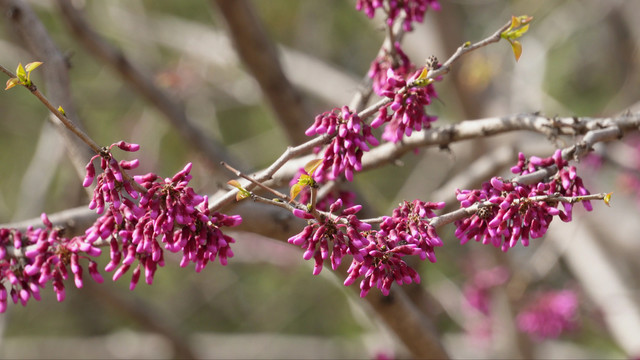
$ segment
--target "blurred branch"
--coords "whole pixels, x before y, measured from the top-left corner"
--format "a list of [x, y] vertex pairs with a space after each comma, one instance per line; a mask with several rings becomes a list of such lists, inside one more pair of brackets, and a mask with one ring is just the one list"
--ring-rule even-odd
[[[422, 359], [445, 359], [449, 358], [433, 328], [432, 322], [417, 308], [412, 303], [410, 299], [402, 289], [396, 287], [387, 297], [377, 293], [371, 294], [364, 298], [381, 318], [384, 322], [399, 338], [410, 351], [415, 358]], [[354, 287], [354, 290], [358, 291], [358, 289]]]
[[[73, 120], [74, 124], [80, 125], [75, 106], [72, 100], [68, 70], [69, 65], [66, 59], [58, 49], [45, 28], [33, 11], [27, 4], [20, 0], [0, 0], [0, 11], [5, 15], [5, 19], [10, 31], [14, 33], [20, 45], [24, 47], [39, 61], [45, 62], [41, 69], [44, 75], [44, 83], [52, 103], [64, 108], [68, 118]], [[89, 158], [95, 154], [78, 138], [67, 130], [60, 120], [52, 114], [48, 117], [64, 140], [68, 152], [79, 178], [85, 178], [85, 165]], [[89, 195], [91, 190], [87, 189]]]
[[442, 201], [448, 204], [455, 202], [456, 198], [455, 189], [470, 189], [475, 188], [480, 184], [496, 174], [502, 168], [514, 163], [518, 156], [513, 146], [505, 145], [496, 148], [485, 155], [479, 158], [460, 172], [448, 178], [446, 183], [442, 185], [431, 194], [433, 199], [438, 201]]
[[[313, 116], [305, 109], [303, 101], [299, 93], [290, 83], [283, 71], [274, 45], [267, 36], [260, 19], [256, 15], [252, 6], [245, 0], [212, 0], [222, 14], [237, 52], [237, 53], [259, 84], [264, 94], [269, 101], [280, 122], [280, 126], [287, 136], [291, 144], [299, 144], [308, 140], [304, 133]], [[310, 80], [314, 76], [310, 74]]]
[[239, 166], [243, 163], [236, 159], [232, 158], [223, 145], [213, 138], [209, 137], [188, 118], [182, 106], [171, 97], [154, 84], [152, 80], [132, 63], [120, 50], [109, 44], [98, 34], [93, 30], [80, 12], [73, 6], [72, 2], [65, 0], [57, 0], [61, 15], [75, 37], [88, 51], [92, 55], [114, 70], [123, 80], [136, 90], [143, 97], [160, 111], [178, 131], [182, 137], [198, 151], [204, 158], [208, 166], [217, 174], [223, 171], [219, 165], [220, 161], [231, 162]]
[[17, 203], [12, 218], [13, 220], [22, 219], [29, 216], [35, 216], [43, 211], [45, 198], [54, 179], [55, 173], [61, 165], [62, 153], [62, 140], [52, 128], [49, 123], [45, 122], [41, 128], [39, 136], [36, 143], [35, 151], [27, 168], [22, 177], [18, 198], [22, 200]]
[[[619, 259], [613, 257], [607, 246], [599, 238], [604, 240], [610, 236], [609, 232], [597, 238], [597, 232], [590, 222], [582, 217], [558, 229], [562, 231], [551, 231], [548, 235], [551, 241], [562, 254], [573, 274], [580, 282], [582, 286], [601, 312], [613, 338], [625, 352], [629, 358], [637, 357], [640, 353], [640, 339], [637, 335], [640, 331], [640, 313], [637, 298], [637, 285], [636, 278], [621, 268], [622, 264]], [[579, 244], [571, 244], [569, 239], [579, 239]]]
[[92, 282], [86, 282], [84, 290], [89, 292], [95, 301], [102, 302], [104, 306], [114, 308], [117, 312], [123, 316], [133, 320], [142, 327], [161, 335], [173, 346], [174, 352], [173, 357], [181, 359], [195, 359], [197, 358], [188, 343], [187, 339], [180, 334], [178, 327], [167, 320], [158, 315], [160, 311], [154, 310], [151, 304], [132, 294], [127, 294], [126, 297], [118, 292], [109, 290], [103, 286], [97, 285]]

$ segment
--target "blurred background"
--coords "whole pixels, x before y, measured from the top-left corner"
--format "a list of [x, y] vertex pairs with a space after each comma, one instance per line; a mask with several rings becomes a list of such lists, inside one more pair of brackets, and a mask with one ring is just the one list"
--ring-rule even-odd
[[[66, 301], [57, 303], [51, 289], [44, 290], [42, 302], [30, 302], [26, 308], [10, 305], [6, 314], [0, 315], [0, 358], [369, 358], [407, 355], [406, 350], [340, 278], [326, 269], [316, 278], [296, 247], [286, 245], [286, 238], [268, 239], [251, 233], [236, 233], [235, 256], [227, 267], [212, 263], [200, 274], [171, 260], [157, 273], [153, 287], [142, 284], [130, 293], [127, 278], [98, 285], [87, 281], [81, 292], [68, 283]], [[510, 356], [513, 344], [524, 341], [529, 355], [541, 358], [626, 358], [640, 355], [640, 343], [632, 336], [640, 330], [638, 295], [638, 197], [620, 171], [637, 166], [637, 149], [632, 141], [595, 149], [600, 157], [577, 166], [592, 192], [614, 192], [611, 209], [598, 202], [593, 213], [575, 210], [576, 222], [553, 224], [545, 240], [534, 240], [528, 248], [518, 246], [506, 254], [474, 242], [460, 246], [450, 225], [439, 232], [446, 246], [435, 251], [439, 262], [419, 265], [424, 287], [434, 298], [433, 318], [447, 348], [455, 358]], [[454, 1], [441, 0], [442, 11], [428, 11], [425, 21], [405, 36], [403, 48], [416, 65], [433, 54], [442, 62], [462, 43], [486, 38], [516, 14], [535, 17], [522, 42], [524, 50], [518, 63], [505, 41], [464, 56], [436, 87], [439, 97], [427, 110], [442, 124], [509, 114], [541, 112], [546, 115], [608, 117], [639, 108], [640, 93], [638, 1]], [[265, 168], [285, 150], [288, 140], [257, 83], [240, 62], [227, 36], [224, 20], [214, 3], [203, 1], [73, 1], [96, 32], [122, 52], [177, 103], [202, 132], [224, 145], [246, 171]], [[268, 35], [276, 44], [287, 78], [301, 93], [310, 126], [314, 115], [349, 103], [384, 40], [383, 18], [370, 19], [355, 10], [355, 0], [249, 0]], [[194, 162], [192, 186], [201, 194], [214, 194], [232, 174], [213, 174], [190, 144], [143, 96], [74, 38], [54, 1], [29, 0], [30, 5], [70, 64], [71, 95], [81, 124], [100, 146], [123, 140], [141, 144], [139, 173], [153, 172], [170, 177], [188, 162]], [[0, 223], [9, 223], [88, 204], [87, 196], [60, 139], [47, 122], [48, 111], [22, 88], [0, 94]], [[454, 201], [455, 188], [474, 188], [494, 175], [508, 176], [518, 154], [550, 156], [555, 148], [572, 144], [574, 139], [547, 139], [539, 134], [515, 133], [409, 154], [393, 165], [357, 175], [354, 185], [372, 214], [388, 214], [401, 200]], [[522, 340], [508, 321], [514, 314], [489, 319], [467, 307], [463, 291], [478, 273], [496, 268], [507, 269], [511, 280], [497, 287], [515, 310], [540, 291], [572, 289], [580, 299], [579, 328], [554, 340]], [[21, 46], [5, 15], [0, 26], [0, 64], [8, 68], [38, 60]], [[31, 78], [48, 95], [38, 69]], [[509, 310], [509, 303], [494, 306]]]

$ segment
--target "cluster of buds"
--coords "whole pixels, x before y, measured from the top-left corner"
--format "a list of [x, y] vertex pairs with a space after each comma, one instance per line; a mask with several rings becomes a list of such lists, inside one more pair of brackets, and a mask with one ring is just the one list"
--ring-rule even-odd
[[354, 256], [352, 263], [348, 270], [348, 276], [344, 283], [346, 287], [360, 277], [364, 277], [359, 286], [361, 290], [360, 296], [364, 297], [372, 287], [377, 287], [384, 295], [388, 295], [392, 284], [395, 282], [400, 285], [414, 282], [420, 283], [420, 275], [403, 260], [403, 256], [416, 255], [423, 259], [428, 259], [432, 262], [436, 262], [434, 248], [442, 246], [442, 242], [427, 219], [435, 216], [433, 210], [443, 208], [445, 204], [425, 202], [417, 200], [411, 203], [405, 202], [394, 210], [391, 217], [384, 217], [379, 231], [370, 231], [367, 235], [367, 244], [364, 250], [364, 258], [360, 260]]
[[[23, 233], [15, 229], [0, 229], [0, 314], [7, 309], [7, 285], [13, 304], [21, 303], [24, 307], [30, 298], [40, 300], [40, 289], [45, 287], [47, 283], [51, 282], [58, 301], [63, 301], [65, 297], [65, 291], [64, 280], [69, 278], [69, 269], [73, 277], [75, 286], [79, 288], [83, 286], [83, 270], [81, 259], [88, 259], [88, 272], [95, 281], [100, 283], [104, 280], [97, 269], [97, 263], [88, 257], [96, 257], [101, 254], [101, 250], [86, 242], [80, 237], [68, 238], [61, 236], [61, 230], [54, 227], [45, 214], [41, 214], [41, 218], [45, 227], [41, 228], [30, 227]], [[6, 249], [13, 246], [13, 251], [20, 254], [8, 254]]]
[[[320, 215], [318, 220], [310, 213], [297, 209], [292, 212], [295, 216], [312, 221], [298, 234], [288, 239], [288, 242], [305, 250], [303, 256], [305, 260], [315, 259], [313, 274], [317, 275], [322, 271], [324, 261], [329, 259], [333, 270], [337, 269], [344, 255], [348, 254], [363, 262], [363, 249], [367, 244], [367, 240], [361, 232], [371, 230], [371, 225], [360, 221], [355, 215], [363, 206], [358, 205], [342, 209], [343, 205], [342, 199], [337, 199], [331, 206], [327, 215]], [[339, 211], [340, 215], [333, 215]]]
[[380, 96], [385, 96], [384, 94], [394, 90], [394, 89], [390, 87], [387, 81], [389, 73], [390, 74], [397, 77], [406, 78], [412, 75], [416, 69], [414, 64], [410, 60], [408, 56], [404, 53], [399, 42], [395, 42], [393, 49], [375, 58], [371, 65], [367, 75], [372, 79], [372, 88], [375, 93]]
[[426, 113], [425, 106], [430, 105], [432, 97], [437, 97], [435, 89], [431, 83], [424, 85], [407, 87], [407, 84], [415, 81], [421, 78], [425, 72], [424, 67], [416, 72], [407, 79], [401, 75], [397, 74], [391, 69], [387, 69], [386, 90], [381, 91], [383, 95], [393, 99], [392, 102], [381, 107], [378, 111], [376, 118], [372, 121], [371, 126], [375, 128], [387, 123], [382, 138], [387, 141], [395, 143], [399, 141], [405, 136], [410, 136], [412, 132], [430, 128], [432, 122], [437, 120], [436, 116], [431, 116]]
[[[141, 269], [145, 269], [145, 282], [151, 285], [157, 266], [164, 266], [164, 249], [175, 253], [182, 252], [182, 259], [180, 265], [184, 267], [193, 262], [198, 272], [202, 270], [208, 262], [218, 258], [222, 264], [226, 266], [227, 258], [234, 256], [229, 245], [235, 241], [221, 232], [220, 227], [238, 225], [241, 221], [240, 216], [229, 216], [219, 213], [210, 213], [207, 198], [196, 193], [188, 184], [192, 177], [190, 171], [192, 166], [190, 162], [184, 168], [171, 178], [162, 179], [152, 172], [132, 179], [145, 190], [142, 195], [127, 190], [127, 194], [134, 199], [139, 196], [139, 202], [135, 203], [125, 196], [116, 198], [112, 195], [109, 199], [119, 199], [119, 203], [111, 202], [106, 213], [97, 220], [86, 232], [86, 241], [91, 244], [100, 238], [106, 241], [109, 237], [111, 260], [104, 269], [109, 272], [114, 270], [113, 281], [117, 280], [131, 268], [134, 267], [129, 289], [135, 288], [140, 277]], [[112, 194], [111, 189], [127, 189], [128, 181], [124, 181], [114, 161], [104, 161], [112, 158], [110, 154], [102, 154], [103, 162], [112, 163], [99, 178], [94, 199], [99, 198], [108, 192]], [[83, 185], [87, 186], [92, 183], [94, 172], [90, 163], [87, 167], [87, 177]], [[124, 150], [135, 151], [139, 147], [121, 142], [117, 145]], [[136, 259], [139, 263], [134, 266]]]
[[376, 9], [381, 8], [385, 13], [387, 17], [387, 25], [391, 26], [398, 17], [403, 13], [405, 17], [403, 23], [403, 27], [405, 31], [412, 31], [412, 22], [417, 22], [421, 23], [428, 8], [430, 7], [436, 11], [440, 9], [440, 5], [437, 0], [358, 0], [356, 4], [356, 9], [363, 12], [370, 18], [374, 17]]
[[353, 172], [362, 170], [361, 158], [364, 152], [369, 151], [369, 145], [378, 146], [378, 140], [372, 135], [371, 128], [368, 124], [362, 122], [358, 115], [351, 111], [346, 105], [341, 109], [335, 109], [316, 116], [314, 124], [305, 131], [306, 135], [310, 136], [326, 134], [334, 136], [331, 142], [326, 148], [323, 155], [323, 161], [316, 170], [316, 174], [325, 174], [329, 180], [337, 179], [342, 173], [348, 181], [353, 181]]
[[[81, 259], [88, 259], [88, 272], [95, 281], [102, 283], [103, 279], [98, 271], [96, 262], [88, 258], [100, 256], [101, 252], [98, 246], [107, 242], [110, 246], [110, 261], [104, 269], [108, 272], [115, 270], [113, 277], [114, 282], [133, 267], [130, 289], [134, 289], [144, 268], [146, 282], [151, 285], [157, 266], [164, 266], [164, 250], [182, 253], [181, 267], [194, 262], [196, 271], [201, 271], [209, 262], [218, 258], [223, 265], [227, 265], [227, 259], [233, 256], [230, 246], [234, 239], [224, 234], [220, 228], [239, 225], [242, 218], [209, 211], [207, 197], [200, 196], [189, 186], [191, 163], [174, 176], [163, 180], [153, 173], [133, 178], [142, 193], [135, 190], [122, 171], [137, 167], [138, 160], [117, 162], [111, 155], [111, 149], [116, 146], [125, 151], [137, 151], [139, 146], [121, 141], [106, 148], [99, 155], [103, 172], [99, 175], [90, 208], [102, 214], [82, 236], [66, 238], [61, 235], [60, 229], [55, 228], [43, 213], [42, 218], [45, 227], [40, 229], [28, 228], [24, 234], [14, 229], [0, 229], [0, 313], [6, 309], [7, 299], [6, 280], [13, 301], [25, 305], [30, 298], [40, 299], [39, 290], [51, 281], [58, 300], [62, 301], [65, 296], [64, 281], [72, 274], [76, 287], [80, 288], [83, 284], [83, 270]], [[86, 177], [82, 185], [90, 186], [95, 179], [94, 156], [86, 167]], [[12, 246], [12, 254], [6, 250]]]
[[93, 198], [89, 205], [90, 210], [96, 210], [97, 214], [102, 214], [105, 208], [105, 204], [111, 203], [115, 209], [118, 210], [123, 199], [121, 192], [123, 188], [129, 196], [134, 199], [138, 198], [138, 193], [133, 188], [130, 182], [125, 180], [123, 176], [122, 170], [127, 170], [134, 169], [140, 164], [137, 159], [131, 161], [123, 160], [119, 162], [115, 160], [111, 154], [112, 148], [116, 146], [124, 151], [135, 152], [139, 150], [139, 145], [121, 141], [111, 145], [107, 148], [104, 148], [100, 154], [93, 156], [86, 166], [86, 175], [82, 185], [87, 188], [93, 183], [96, 171], [93, 163], [93, 159], [100, 158], [100, 165], [103, 172], [97, 177], [97, 185], [94, 191]]
[[[589, 193], [576, 173], [574, 166], [568, 167], [567, 161], [563, 159], [559, 149], [552, 157], [544, 158], [532, 157], [527, 161], [522, 153], [519, 154], [519, 162], [511, 171], [523, 175], [536, 171], [540, 168], [556, 165], [559, 170], [550, 182], [527, 185], [503, 181], [500, 177], [493, 177], [490, 182], [484, 182], [480, 190], [457, 190], [457, 198], [463, 208], [467, 208], [474, 205], [479, 207], [471, 217], [456, 221], [456, 235], [464, 244], [471, 239], [499, 247], [504, 251], [514, 246], [521, 240], [524, 246], [528, 246], [530, 238], [539, 238], [545, 234], [554, 216], [559, 216], [562, 221], [570, 221], [572, 217], [572, 202], [562, 202], [564, 211], [557, 209], [558, 197], [572, 197], [576, 199]], [[589, 212], [592, 208], [589, 200], [582, 200], [583, 205]]]

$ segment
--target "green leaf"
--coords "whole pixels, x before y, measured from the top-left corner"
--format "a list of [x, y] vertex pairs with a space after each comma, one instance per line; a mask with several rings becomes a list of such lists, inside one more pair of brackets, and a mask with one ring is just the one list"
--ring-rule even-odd
[[8, 79], [6, 83], [6, 87], [5, 90], [8, 90], [17, 85], [20, 84], [20, 80], [17, 78], [10, 78], [12, 79]]
[[20, 81], [24, 83], [27, 79], [27, 75], [25, 70], [21, 63], [19, 63], [19, 64], [16, 71], [17, 78], [21, 80]]
[[308, 162], [304, 167], [305, 172], [310, 175], [314, 175], [313, 174], [323, 161], [322, 159], [316, 159]]
[[63, 106], [59, 106], [57, 110], [61, 113], [61, 114], [66, 116], [66, 114], [63, 108], [61, 107]]
[[290, 196], [291, 200], [288, 202], [291, 202], [295, 200], [295, 199], [302, 190], [304, 187], [304, 185], [299, 184], [301, 183], [297, 183], [293, 185], [290, 190]]
[[238, 189], [242, 189], [242, 187], [240, 183], [236, 180], [230, 180], [226, 183]]
[[236, 201], [238, 202], [246, 198], [250, 197], [250, 193], [245, 190], [240, 190], [236, 195]]
[[423, 80], [427, 78], [428, 72], [428, 68], [425, 66], [422, 71], [421, 73], [416, 80]]
[[513, 32], [514, 39], [520, 38], [523, 35], [528, 31], [529, 27], [529, 25], [526, 25], [514, 31]]
[[614, 193], [611, 192], [607, 194], [606, 194], [604, 198], [603, 199], [606, 205], [609, 206], [610, 206], [611, 195]]
[[514, 41], [510, 41], [510, 43], [512, 47], [516, 61], [518, 61], [522, 53], [522, 46], [520, 43], [520, 42], [513, 40]]
[[236, 180], [230, 180], [226, 183], [238, 189], [239, 191], [236, 195], [236, 201], [240, 201], [251, 196], [251, 193], [247, 190], [242, 187], [240, 183]]
[[28, 72], [28, 73], [34, 70], [38, 67], [44, 63], [42, 62], [41, 62], [35, 61], [37, 62], [32, 62], [26, 65], [25, 68], [26, 72]]

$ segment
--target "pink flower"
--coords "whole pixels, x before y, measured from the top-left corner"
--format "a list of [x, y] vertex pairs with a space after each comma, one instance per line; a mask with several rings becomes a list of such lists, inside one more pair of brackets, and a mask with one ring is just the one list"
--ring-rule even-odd
[[[332, 269], [336, 270], [345, 254], [350, 254], [356, 259], [363, 260], [363, 249], [367, 244], [367, 240], [360, 232], [370, 230], [371, 226], [358, 220], [355, 215], [361, 208], [360, 204], [342, 210], [340, 215], [334, 217], [324, 216], [319, 220], [308, 225], [298, 234], [289, 238], [288, 242], [294, 245], [299, 246], [304, 250], [303, 258], [307, 260], [314, 259], [315, 263], [313, 274], [317, 275], [322, 271], [324, 260], [330, 260]], [[339, 199], [330, 206], [330, 212], [335, 213], [343, 207], [342, 200]]]
[[579, 325], [578, 318], [578, 307], [579, 303], [577, 294], [571, 290], [563, 290], [561, 291], [550, 291], [539, 295], [520, 312], [517, 317], [517, 323], [519, 330], [528, 334], [534, 339], [539, 340], [558, 337], [565, 332], [577, 329]]
[[[518, 164], [512, 168], [513, 172], [523, 175], [536, 171], [540, 168], [556, 165], [559, 170], [550, 182], [527, 185], [508, 182], [496, 177], [482, 184], [482, 188], [474, 190], [457, 190], [457, 198], [464, 209], [477, 203], [481, 204], [476, 213], [470, 217], [457, 221], [455, 234], [463, 244], [471, 239], [499, 247], [504, 251], [515, 246], [520, 241], [527, 247], [531, 238], [541, 238], [545, 233], [556, 215], [563, 221], [570, 221], [572, 217], [572, 204], [563, 202], [563, 211], [557, 208], [557, 202], [551, 198], [557, 195], [571, 197], [588, 195], [589, 191], [584, 186], [581, 178], [577, 176], [575, 168], [562, 159], [560, 149], [553, 156], [546, 158], [531, 157], [528, 161], [520, 153]], [[591, 203], [585, 200], [581, 203], [589, 212], [592, 208]], [[532, 200], [538, 196], [550, 196], [551, 200]]]
[[423, 69], [418, 70], [407, 80], [400, 74], [391, 69], [388, 69], [386, 90], [381, 91], [383, 95], [393, 99], [391, 103], [383, 106], [379, 109], [377, 117], [372, 121], [371, 126], [375, 128], [387, 123], [382, 138], [387, 141], [392, 142], [398, 142], [405, 136], [410, 136], [413, 131], [420, 131], [431, 127], [431, 123], [437, 120], [437, 118], [426, 113], [425, 107], [431, 103], [431, 98], [437, 96], [433, 85], [419, 86], [403, 89], [410, 82], [418, 78]]
[[509, 272], [507, 268], [503, 267], [496, 267], [491, 269], [478, 271], [471, 277], [470, 281], [466, 282], [463, 288], [463, 293], [468, 304], [473, 308], [488, 316], [490, 312], [491, 291], [494, 287], [505, 284], [509, 277]]
[[348, 107], [345, 106], [341, 109], [335, 109], [317, 116], [314, 123], [305, 133], [309, 136], [325, 134], [334, 135], [332, 141], [326, 148], [323, 155], [323, 163], [316, 169], [315, 176], [325, 176], [330, 180], [336, 179], [343, 174], [348, 181], [353, 181], [353, 173], [362, 169], [361, 161], [363, 153], [369, 151], [369, 145], [378, 146], [378, 140], [372, 135], [371, 128], [368, 124], [362, 122], [358, 115], [352, 112]]
[[[7, 293], [5, 286], [9, 287], [9, 294], [14, 303], [20, 303], [25, 307], [30, 297], [40, 301], [40, 289], [45, 287], [48, 282], [52, 282], [58, 301], [64, 300], [65, 296], [64, 280], [68, 280], [70, 273], [73, 277], [75, 286], [79, 288], [83, 287], [83, 264], [87, 259], [90, 276], [97, 282], [102, 282], [102, 276], [96, 271], [97, 264], [89, 257], [96, 257], [101, 254], [101, 250], [88, 243], [81, 237], [68, 238], [61, 236], [60, 229], [54, 227], [45, 214], [41, 214], [45, 228], [35, 228], [29, 227], [24, 234], [15, 229], [0, 229], [0, 280], [0, 312], [5, 312], [7, 305]], [[6, 246], [11, 246], [24, 251], [24, 257], [19, 259], [9, 256], [6, 252]]]
[[416, 199], [413, 203], [405, 202], [393, 211], [393, 215], [384, 219], [380, 226], [380, 231], [369, 231], [367, 235], [367, 244], [364, 250], [364, 256], [360, 258], [355, 256], [348, 270], [348, 276], [344, 283], [345, 287], [351, 285], [357, 278], [364, 277], [360, 284], [361, 292], [360, 296], [364, 298], [371, 288], [376, 287], [385, 295], [389, 294], [391, 285], [395, 282], [399, 285], [415, 282], [420, 283], [420, 275], [404, 261], [403, 257], [410, 255], [417, 255], [423, 260], [428, 258], [432, 263], [436, 261], [434, 247], [442, 246], [442, 242], [433, 228], [426, 219], [435, 216], [433, 210], [443, 208], [445, 204], [425, 202]]
[[356, 4], [356, 8], [358, 11], [362, 11], [370, 18], [374, 17], [376, 9], [381, 8], [384, 10], [387, 15], [387, 23], [390, 27], [402, 11], [406, 16], [403, 26], [406, 31], [412, 30], [412, 22], [422, 22], [426, 11], [430, 7], [436, 11], [440, 9], [440, 5], [437, 0], [358, 0]]

